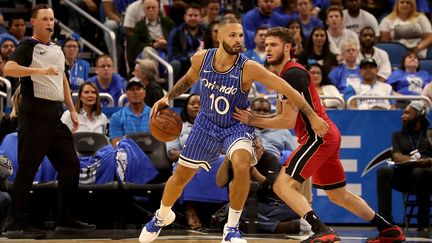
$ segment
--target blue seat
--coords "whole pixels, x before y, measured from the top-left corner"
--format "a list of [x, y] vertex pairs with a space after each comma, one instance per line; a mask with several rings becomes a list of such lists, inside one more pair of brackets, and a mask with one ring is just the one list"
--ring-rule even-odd
[[429, 72], [432, 76], [432, 59], [420, 59], [419, 62], [420, 70], [423, 70]]
[[400, 68], [401, 63], [404, 56], [408, 50], [403, 44], [396, 42], [385, 42], [383, 43], [377, 43], [375, 46], [386, 51], [388, 53], [391, 65], [394, 67]]

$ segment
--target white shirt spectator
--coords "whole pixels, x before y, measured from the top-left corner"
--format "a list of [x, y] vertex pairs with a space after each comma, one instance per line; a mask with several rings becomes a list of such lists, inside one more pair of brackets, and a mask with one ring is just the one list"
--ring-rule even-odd
[[[431, 24], [425, 15], [422, 14], [412, 20], [408, 20], [404, 21], [397, 16], [395, 20], [391, 20], [387, 17], [384, 18], [379, 25], [380, 31], [385, 32], [390, 32], [391, 40], [399, 42], [406, 46], [408, 48], [415, 48], [422, 40], [423, 34], [428, 33], [432, 33], [432, 28]], [[425, 58], [426, 56], [427, 49], [423, 49], [417, 53], [420, 58]]]
[[387, 52], [379, 48], [375, 47], [373, 47], [374, 51], [373, 55], [369, 55], [359, 51], [359, 55], [357, 59], [357, 63], [360, 63], [361, 60], [367, 57], [369, 57], [375, 60], [377, 64], [378, 71], [377, 76], [386, 79], [388, 78], [392, 71], [391, 65], [388, 54]]
[[140, 0], [137, 0], [129, 5], [126, 10], [123, 25], [128, 28], [134, 28], [137, 22], [143, 20], [145, 16], [144, 11], [144, 1]]
[[354, 83], [349, 85], [353, 88], [356, 95], [360, 95], [371, 96], [371, 99], [357, 99], [357, 109], [361, 110], [381, 108], [384, 109], [391, 109], [391, 105], [389, 99], [373, 99], [373, 96], [383, 96], [392, 95], [392, 86], [386, 83], [377, 81], [372, 85], [366, 84], [362, 82], [360, 83]]
[[378, 22], [376, 18], [371, 14], [368, 12], [364, 10], [360, 9], [359, 15], [357, 17], [353, 17], [349, 15], [348, 10], [344, 10], [343, 13], [343, 18], [345, 28], [346, 28], [353, 31], [358, 35], [360, 34], [361, 29], [362, 29], [367, 26], [368, 26], [372, 27], [375, 32], [376, 36], [380, 35]]
[[[78, 114], [79, 123], [79, 127], [77, 131], [74, 132], [92, 132], [97, 133], [106, 134], [106, 130], [108, 121], [107, 117], [102, 113], [98, 116], [94, 114], [93, 115], [93, 120], [88, 119], [87, 114], [84, 110], [81, 110]], [[70, 117], [70, 113], [67, 109], [63, 114], [61, 118], [61, 120], [69, 129], [73, 129], [73, 124]]]
[[341, 48], [340, 50], [341, 45], [344, 41], [345, 40], [352, 39], [356, 41], [357, 41], [357, 46], [360, 46], [359, 41], [358, 35], [353, 31], [348, 29], [344, 28], [341, 36], [335, 37], [331, 36], [331, 35], [328, 30], [327, 33], [330, 45], [330, 51], [335, 55], [340, 55], [341, 53]]

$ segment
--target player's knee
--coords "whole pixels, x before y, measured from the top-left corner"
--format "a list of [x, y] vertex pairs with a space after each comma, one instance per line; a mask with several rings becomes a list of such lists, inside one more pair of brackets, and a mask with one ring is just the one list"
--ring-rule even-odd
[[287, 189], [287, 187], [292, 188], [298, 190], [298, 189], [300, 185], [298, 182], [291, 178], [288, 178], [279, 176], [276, 180], [273, 185], [273, 191], [278, 195], [280, 195], [283, 191]]
[[325, 191], [328, 197], [331, 202], [338, 205], [342, 205], [346, 200], [347, 196], [345, 188], [337, 188], [339, 189], [327, 190]]

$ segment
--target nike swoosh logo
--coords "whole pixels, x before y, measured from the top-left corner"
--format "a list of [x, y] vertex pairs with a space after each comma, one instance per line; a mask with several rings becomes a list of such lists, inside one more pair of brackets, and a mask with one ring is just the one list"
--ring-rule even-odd
[[41, 55], [45, 53], [47, 51], [40, 51], [40, 53]]
[[209, 73], [213, 71], [207, 70], [203, 70], [204, 73]]

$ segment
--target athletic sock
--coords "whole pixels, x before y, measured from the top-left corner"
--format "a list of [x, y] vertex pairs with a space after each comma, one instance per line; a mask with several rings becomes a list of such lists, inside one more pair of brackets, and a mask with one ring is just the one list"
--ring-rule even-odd
[[166, 218], [169, 214], [171, 210], [172, 206], [169, 206], [169, 207], [162, 204], [162, 202], [161, 202], [157, 217], [160, 219], [162, 219]]
[[319, 218], [315, 213], [313, 210], [311, 210], [302, 217], [311, 225], [312, 229], [313, 232], [315, 233], [321, 230], [327, 230], [327, 226], [326, 226], [321, 222]]
[[242, 210], [235, 210], [230, 207], [229, 206], [228, 219], [226, 225], [229, 227], [236, 227], [239, 222], [241, 214], [242, 214]]
[[373, 218], [370, 222], [373, 226], [374, 224], [380, 232], [388, 228], [392, 227], [392, 225], [381, 216], [377, 213], [376, 212]]

